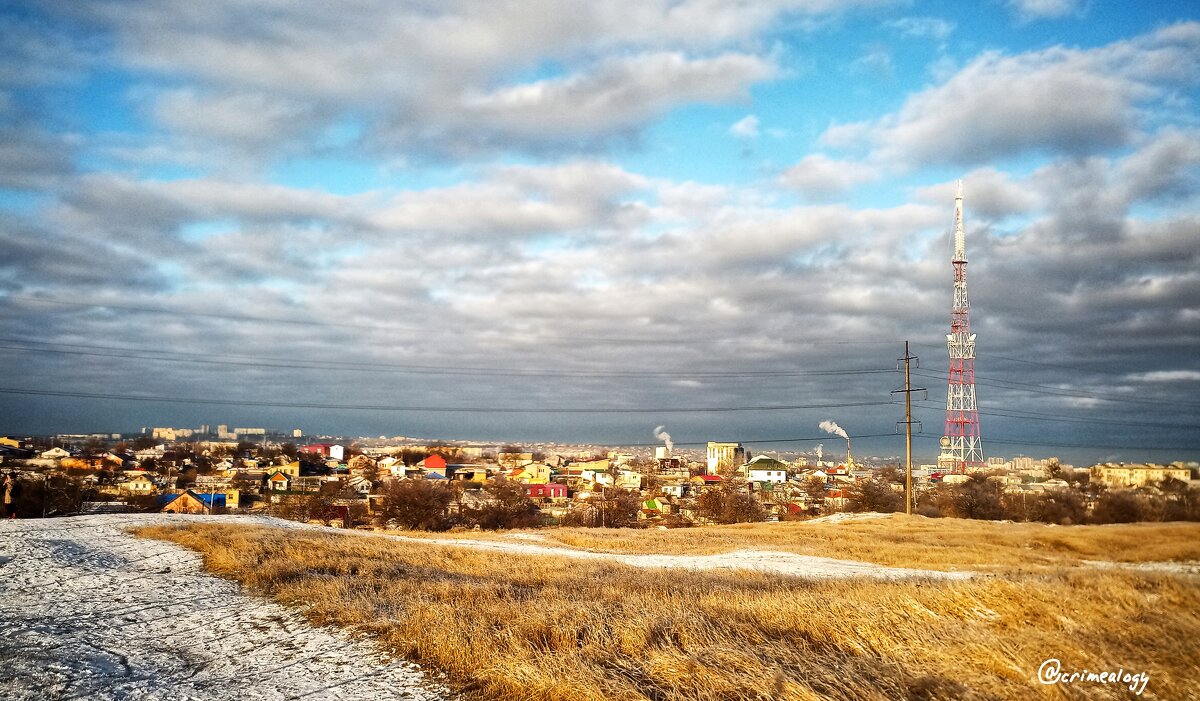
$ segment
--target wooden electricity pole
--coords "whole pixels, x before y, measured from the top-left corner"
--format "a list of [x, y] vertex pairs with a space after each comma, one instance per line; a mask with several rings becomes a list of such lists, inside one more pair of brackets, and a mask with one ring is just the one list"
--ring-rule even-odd
[[911, 516], [913, 503], [912, 482], [912, 427], [914, 423], [921, 423], [913, 421], [911, 411], [911, 396], [913, 392], [925, 392], [925, 388], [912, 388], [910, 381], [910, 372], [912, 361], [916, 361], [919, 368], [919, 359], [911, 355], [909, 351], [909, 342], [905, 340], [905, 350], [904, 357], [900, 359], [904, 364], [904, 389], [893, 391], [893, 394], [903, 392], [905, 396], [905, 420], [901, 422], [905, 425], [906, 449], [905, 513]]

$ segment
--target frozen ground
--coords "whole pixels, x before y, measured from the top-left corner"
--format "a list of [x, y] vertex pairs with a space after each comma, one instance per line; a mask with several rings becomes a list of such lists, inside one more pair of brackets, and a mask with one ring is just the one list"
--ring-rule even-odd
[[675, 568], [697, 570], [751, 570], [790, 576], [819, 579], [857, 577], [888, 580], [917, 578], [962, 579], [973, 576], [972, 572], [950, 572], [889, 567], [871, 563], [773, 551], [746, 550], [710, 555], [627, 554], [591, 551], [540, 543], [533, 537], [525, 537], [518, 540], [498, 540], [439, 538], [411, 538], [399, 535], [384, 536], [407, 542], [426, 544], [439, 544], [505, 553], [559, 556], [581, 559], [610, 561], [643, 568]]
[[[448, 690], [426, 678], [415, 665], [388, 659], [367, 641], [356, 640], [337, 630], [313, 627], [294, 611], [242, 593], [238, 584], [201, 573], [200, 555], [171, 543], [136, 538], [123, 530], [131, 526], [181, 520], [165, 515], [98, 515], [72, 518], [0, 522], [0, 697], [6, 701], [64, 699], [114, 700], [301, 699], [396, 699], [425, 700], [449, 698]], [[266, 518], [200, 517], [208, 523], [229, 519], [249, 525], [289, 525]]]
[[[238, 584], [202, 573], [200, 555], [174, 544], [131, 536], [125, 529], [146, 524], [196, 522], [307, 529], [315, 527], [264, 517], [228, 516], [185, 517], [155, 514], [113, 514], [0, 523], [0, 699], [7, 701], [53, 699], [137, 700], [212, 699], [439, 699], [451, 696], [444, 687], [427, 679], [415, 665], [388, 659], [369, 643], [332, 629], [313, 627], [294, 611], [243, 593]], [[637, 567], [735, 570], [746, 569], [808, 578], [865, 577], [880, 579], [969, 577], [972, 573], [890, 568], [874, 564], [786, 553], [747, 550], [717, 555], [629, 555], [588, 551], [552, 545], [535, 537], [495, 540], [409, 538], [401, 535], [347, 531], [363, 537], [382, 537], [422, 546], [438, 544], [503, 553], [558, 556], [616, 562]]]

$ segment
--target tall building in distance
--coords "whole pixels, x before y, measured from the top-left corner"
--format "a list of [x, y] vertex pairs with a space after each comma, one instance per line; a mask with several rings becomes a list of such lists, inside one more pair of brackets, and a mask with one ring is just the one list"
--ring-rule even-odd
[[947, 336], [949, 367], [945, 428], [938, 460], [939, 469], [958, 474], [984, 469], [986, 465], [981, 439], [975, 388], [974, 371], [976, 336], [970, 330], [970, 307], [967, 287], [965, 243], [963, 220], [963, 190], [961, 179], [957, 185], [955, 205], [954, 254], [952, 262], [954, 273], [953, 300], [950, 332]]
[[749, 455], [743, 446], [736, 442], [718, 442], [710, 441], [707, 445], [707, 466], [706, 474], [711, 475], [716, 475], [721, 471], [729, 468], [741, 466], [748, 461]]

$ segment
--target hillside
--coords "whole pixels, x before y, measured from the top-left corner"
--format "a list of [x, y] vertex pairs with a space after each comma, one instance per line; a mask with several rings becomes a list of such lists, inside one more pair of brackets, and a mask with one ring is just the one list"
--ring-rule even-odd
[[[1034, 528], [1027, 525], [892, 517], [871, 520], [647, 532], [556, 530], [496, 537], [402, 539], [322, 531], [189, 523], [186, 527], [154, 527], [140, 534], [170, 540], [203, 552], [207, 569], [243, 583], [251, 591], [299, 609], [315, 624], [334, 624], [374, 638], [390, 653], [447, 673], [452, 687], [480, 699], [600, 699], [786, 698], [791, 699], [1023, 699], [1049, 691], [1036, 681], [1045, 660], [1060, 659], [1064, 670], [1144, 672], [1150, 677], [1142, 698], [1186, 698], [1200, 674], [1200, 591], [1195, 574], [1197, 526], [1189, 524]], [[818, 556], [849, 554], [869, 562], [957, 571], [954, 576], [811, 578], [766, 571], [629, 566], [617, 555], [594, 556], [596, 547], [672, 558], [689, 553], [748, 552], [766, 548]], [[1120, 683], [1078, 683], [1065, 690], [1074, 698], [1128, 698], [1129, 690]], [[574, 557], [553, 550], [554, 541], [594, 557]]]

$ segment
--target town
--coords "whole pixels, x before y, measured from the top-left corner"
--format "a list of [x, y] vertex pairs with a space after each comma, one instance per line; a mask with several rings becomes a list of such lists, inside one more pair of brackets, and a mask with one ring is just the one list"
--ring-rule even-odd
[[[152, 428], [135, 435], [100, 434], [0, 440], [3, 471], [19, 480], [15, 510], [20, 518], [86, 513], [148, 511], [195, 514], [256, 513], [345, 528], [484, 529], [549, 526], [670, 527], [802, 519], [842, 512], [904, 512], [905, 466], [853, 458], [848, 449], [844, 455], [752, 453], [738, 442], [709, 442], [704, 449], [677, 449], [659, 428], [664, 446], [612, 450], [601, 446], [484, 444], [461, 441], [422, 442], [404, 437], [348, 440], [334, 436], [307, 440], [299, 429], [285, 435], [261, 428], [192, 429]], [[1197, 463], [1067, 465], [1054, 458], [989, 457], [985, 466], [957, 475], [927, 464], [912, 470], [913, 514], [1071, 524], [1200, 519], [1200, 482]]]

